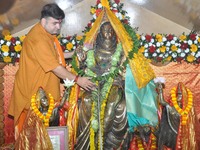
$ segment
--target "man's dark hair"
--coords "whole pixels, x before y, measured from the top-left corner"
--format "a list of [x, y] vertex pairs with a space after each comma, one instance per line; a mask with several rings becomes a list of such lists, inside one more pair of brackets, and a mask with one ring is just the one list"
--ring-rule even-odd
[[43, 6], [41, 13], [41, 20], [42, 18], [51, 17], [58, 20], [60, 19], [64, 19], [65, 17], [64, 11], [55, 3], [48, 3], [50, 4], [45, 4], [47, 5]]

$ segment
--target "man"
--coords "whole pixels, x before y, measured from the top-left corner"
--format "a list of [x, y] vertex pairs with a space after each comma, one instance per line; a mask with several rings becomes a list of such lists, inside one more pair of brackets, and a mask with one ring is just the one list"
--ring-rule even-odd
[[59, 8], [57, 4], [52, 3], [44, 6], [41, 12], [41, 17], [40, 22], [35, 25], [30, 31], [27, 35], [23, 43], [23, 47], [21, 53], [18, 72], [16, 74], [14, 86], [9, 108], [8, 115], [14, 116], [15, 134], [16, 139], [21, 130], [26, 116], [31, 103], [31, 96], [36, 93], [39, 87], [43, 87], [46, 92], [51, 94], [55, 100], [59, 100], [60, 96], [60, 79], [66, 79], [73, 80], [80, 86], [86, 90], [91, 90], [96, 85], [87, 78], [85, 77], [80, 77], [76, 76], [68, 71], [65, 66], [64, 57], [67, 58], [71, 57], [72, 53], [64, 54], [61, 52], [61, 48], [57, 39], [56, 36], [59, 32], [61, 28], [62, 21], [65, 16], [64, 12]]

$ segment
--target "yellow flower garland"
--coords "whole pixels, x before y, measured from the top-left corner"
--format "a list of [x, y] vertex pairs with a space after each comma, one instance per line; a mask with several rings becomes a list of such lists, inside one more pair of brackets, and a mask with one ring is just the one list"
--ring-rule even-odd
[[31, 99], [31, 109], [35, 112], [38, 117], [39, 115], [39, 118], [43, 120], [45, 126], [48, 127], [49, 125], [49, 120], [51, 116], [54, 106], [54, 100], [51, 94], [47, 95], [49, 96], [49, 100], [50, 104], [46, 115], [43, 115], [39, 110], [36, 103], [36, 94], [34, 94]]
[[186, 125], [186, 122], [188, 118], [188, 114], [191, 109], [193, 105], [193, 96], [191, 91], [187, 88], [188, 100], [187, 107], [186, 105], [185, 109], [180, 108], [180, 107], [177, 102], [177, 98], [176, 93], [177, 90], [175, 86], [174, 88], [172, 88], [171, 92], [172, 102], [174, 106], [177, 111], [181, 116], [181, 125]]

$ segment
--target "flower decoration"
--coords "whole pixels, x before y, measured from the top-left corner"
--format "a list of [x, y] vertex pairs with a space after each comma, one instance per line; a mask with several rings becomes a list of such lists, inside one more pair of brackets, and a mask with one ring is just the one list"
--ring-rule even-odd
[[[127, 16], [127, 12], [126, 11], [122, 9], [124, 4], [119, 2], [121, 1], [119, 0], [113, 0], [115, 1], [108, 0], [108, 1], [110, 5], [110, 9], [117, 17], [118, 18], [124, 23], [127, 24], [129, 23], [130, 17]], [[85, 28], [86, 29], [82, 32], [84, 33], [88, 32], [91, 28], [96, 19], [102, 10], [103, 8], [100, 0], [97, 0], [97, 2], [95, 6], [91, 6], [90, 13], [92, 16], [92, 18], [88, 24]]]
[[66, 78], [67, 79], [63, 80], [64, 82], [64, 86], [68, 88], [74, 85], [75, 84], [74, 80], [70, 80]]
[[200, 54], [199, 50], [200, 44], [199, 45], [200, 37], [195, 33], [191, 33], [187, 35], [184, 33], [178, 37], [172, 34], [166, 35], [161, 34], [151, 35], [145, 34], [147, 35], [141, 35], [140, 40], [141, 42], [139, 51], [143, 53], [146, 58], [151, 59], [157, 62], [161, 62], [170, 61], [178, 62], [185, 61], [189, 63], [195, 63], [195, 64], [200, 62]]
[[165, 78], [163, 77], [157, 77], [154, 79], [154, 83], [165, 83]]
[[181, 116], [181, 125], [186, 125], [188, 117], [188, 114], [193, 106], [193, 96], [191, 91], [187, 88], [188, 99], [187, 101], [186, 99], [187, 103], [183, 105], [185, 105], [184, 108], [181, 108], [178, 103], [177, 100], [177, 89], [175, 86], [173, 89], [172, 87], [171, 94], [172, 102], [174, 107]]
[[20, 54], [22, 47], [22, 43], [25, 37], [26, 36], [16, 37], [12, 37], [11, 35], [7, 35], [2, 39], [0, 39], [0, 61], [2, 62], [9, 63], [13, 63], [19, 60], [20, 56]]
[[49, 120], [52, 114], [52, 112], [54, 108], [54, 100], [51, 94], [49, 92], [49, 100], [50, 104], [48, 108], [47, 114], [45, 114], [45, 115], [40, 112], [37, 106], [38, 106], [36, 98], [36, 94], [33, 95], [31, 99], [31, 108], [40, 119], [42, 119], [45, 126], [46, 127], [50, 126], [49, 125]]

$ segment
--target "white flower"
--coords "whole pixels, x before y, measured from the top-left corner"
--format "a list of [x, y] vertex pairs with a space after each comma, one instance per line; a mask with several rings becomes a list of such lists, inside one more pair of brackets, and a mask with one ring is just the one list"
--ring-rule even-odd
[[181, 57], [185, 57], [186, 54], [182, 52], [180, 55]]
[[8, 56], [10, 54], [7, 52], [3, 52], [4, 57], [5, 56]]
[[149, 54], [145, 52], [144, 55], [146, 57], [150, 56], [149, 55]]
[[149, 47], [148, 44], [145, 44], [144, 47], [147, 48]]
[[200, 56], [200, 52], [197, 52], [196, 57], [199, 57]]
[[15, 54], [15, 53], [11, 53], [11, 57], [16, 55]]
[[166, 46], [170, 46], [172, 44], [168, 41], [166, 44]]
[[195, 39], [194, 44], [197, 44], [199, 42], [196, 40]]
[[4, 42], [4, 40], [2, 40], [1, 39], [0, 44], [3, 44]]
[[157, 47], [160, 47], [161, 45], [158, 41], [156, 44]]
[[191, 55], [194, 56], [195, 56], [195, 52], [192, 52]]
[[76, 43], [75, 40], [72, 40], [72, 44], [74, 45]]
[[20, 58], [20, 54], [17, 54], [17, 58]]
[[150, 39], [152, 40], [149, 42], [154, 43], [154, 39]]
[[167, 58], [169, 56], [168, 52], [167, 54], [166, 52], [164, 56]]
[[177, 57], [177, 53], [172, 53], [172, 57], [175, 58]]
[[189, 53], [190, 49], [188, 47], [185, 51], [185, 53]]
[[65, 45], [67, 43], [67, 39], [62, 39], [62, 41]]
[[188, 40], [188, 44], [191, 45], [193, 44], [192, 40]]
[[149, 42], [149, 46], [152, 46], [154, 44], [150, 43]]
[[113, 8], [116, 8], [117, 6], [117, 4], [115, 2], [113, 5]]
[[102, 8], [102, 4], [100, 2], [98, 5], [98, 8]]
[[174, 36], [173, 39], [175, 42], [177, 39], [177, 37]]
[[181, 53], [182, 50], [179, 48], [178, 47], [177, 53]]
[[156, 52], [159, 53], [160, 53], [160, 49], [156, 49]]
[[163, 57], [163, 54], [159, 54], [159, 57]]
[[116, 16], [121, 20], [122, 18], [122, 14], [118, 12], [117, 14], [116, 12]]
[[157, 55], [157, 53], [153, 53], [153, 55], [151, 56], [156, 57]]
[[16, 41], [16, 45], [18, 45], [22, 43], [20, 41]]
[[64, 82], [64, 86], [67, 87], [73, 86], [75, 84], [74, 80], [70, 80], [66, 78], [67, 79], [63, 80]]
[[162, 37], [162, 41], [164, 42], [168, 40], [167, 39], [166, 37]]
[[142, 35], [141, 38], [141, 40], [145, 41], [143, 40], [145, 40], [145, 36]]
[[175, 43], [175, 46], [180, 46], [180, 44], [179, 43]]
[[8, 46], [12, 45], [11, 44], [11, 42], [9, 41], [5, 44]]
[[165, 83], [165, 78], [163, 77], [158, 77], [154, 78], [154, 83]]
[[93, 14], [93, 17], [96, 21], [96, 14]]
[[174, 44], [175, 44], [175, 41], [173, 40], [169, 43]]

